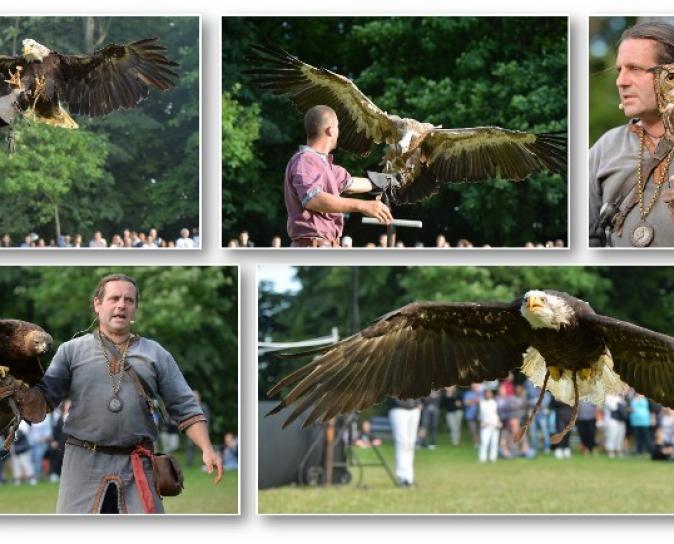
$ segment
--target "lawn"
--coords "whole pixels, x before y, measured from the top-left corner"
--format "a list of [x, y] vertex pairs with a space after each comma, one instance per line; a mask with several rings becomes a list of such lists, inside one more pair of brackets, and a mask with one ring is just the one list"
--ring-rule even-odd
[[[238, 510], [238, 473], [234, 471], [226, 472], [221, 483], [217, 486], [213, 485], [212, 476], [202, 471], [199, 466], [187, 467], [183, 458], [179, 453], [178, 457], [185, 474], [185, 488], [180, 496], [164, 498], [164, 507], [167, 514], [236, 514]], [[15, 486], [10, 483], [0, 486], [0, 514], [17, 514], [54, 513], [58, 492], [58, 484], [54, 483], [41, 482], [34, 486], [26, 485]]]
[[[261, 514], [304, 513], [326, 514], [337, 513], [424, 513], [428, 514], [445, 513], [467, 514], [594, 513], [674, 513], [674, 463], [654, 462], [647, 458], [628, 457], [609, 460], [605, 455], [583, 456], [575, 450], [572, 459], [559, 460], [550, 455], [542, 455], [530, 460], [520, 458], [479, 465], [474, 449], [469, 444], [453, 447], [442, 441], [436, 450], [417, 450], [415, 458], [416, 488], [395, 488], [382, 467], [365, 467], [363, 482], [365, 488], [357, 488], [358, 470], [352, 467], [353, 480], [351, 484], [329, 488], [301, 488], [294, 486], [259, 491], [258, 508]], [[393, 469], [393, 447], [387, 443], [382, 446], [382, 453]], [[361, 455], [361, 462], [375, 460], [370, 452]]]

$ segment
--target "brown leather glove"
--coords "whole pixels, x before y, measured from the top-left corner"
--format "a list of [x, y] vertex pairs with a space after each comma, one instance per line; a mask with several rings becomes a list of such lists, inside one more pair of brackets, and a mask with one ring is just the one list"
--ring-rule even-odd
[[18, 405], [22, 418], [31, 423], [39, 423], [45, 419], [48, 409], [46, 400], [41, 391], [34, 387], [26, 389], [20, 389], [15, 393], [14, 397]]
[[14, 377], [7, 373], [3, 378], [0, 378], [0, 400], [6, 399], [6, 398], [14, 396], [16, 392], [20, 389], [20, 385]]

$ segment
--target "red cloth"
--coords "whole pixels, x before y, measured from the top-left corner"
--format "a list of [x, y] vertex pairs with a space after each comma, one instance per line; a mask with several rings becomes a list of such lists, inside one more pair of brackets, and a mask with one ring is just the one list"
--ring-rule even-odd
[[130, 456], [131, 460], [134, 477], [139, 494], [146, 513], [156, 513], [155, 509], [154, 498], [150, 489], [149, 484], [143, 466], [141, 457], [145, 456], [152, 462], [154, 453], [139, 443], [132, 452]]

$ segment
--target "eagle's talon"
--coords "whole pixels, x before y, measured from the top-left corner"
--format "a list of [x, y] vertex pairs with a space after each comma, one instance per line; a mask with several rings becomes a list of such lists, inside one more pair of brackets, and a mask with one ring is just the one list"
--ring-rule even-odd
[[0, 366], [0, 379], [4, 379], [9, 374], [11, 369], [8, 367], [4, 366]]
[[35, 109], [37, 101], [43, 94], [46, 87], [45, 78], [44, 76], [37, 76], [35, 79], [34, 100], [33, 103], [32, 108]]
[[21, 74], [22, 68], [19, 66], [17, 66], [13, 75], [10, 70], [8, 73], [10, 79], [4, 80], [10, 87], [15, 88], [19, 90], [24, 90], [21, 81]]

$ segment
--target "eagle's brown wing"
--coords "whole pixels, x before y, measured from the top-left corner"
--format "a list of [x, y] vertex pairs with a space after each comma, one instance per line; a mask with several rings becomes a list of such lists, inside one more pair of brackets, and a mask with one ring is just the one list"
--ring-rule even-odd
[[620, 375], [621, 380], [631, 386], [638, 392], [663, 405], [674, 408], [674, 338], [630, 323], [599, 315], [586, 315], [582, 317], [582, 322], [593, 327], [602, 334], [613, 358], [615, 371]]
[[244, 72], [251, 77], [252, 83], [277, 95], [287, 95], [302, 113], [317, 105], [326, 105], [334, 109], [339, 119], [340, 133], [338, 144], [340, 148], [362, 155], [367, 155], [375, 143], [396, 143], [396, 131], [394, 123], [388, 115], [374, 104], [350, 79], [326, 69], [320, 69], [303, 62], [280, 48], [272, 45], [254, 45], [252, 54], [248, 59], [257, 66]]
[[173, 87], [178, 76], [171, 68], [178, 65], [166, 57], [166, 48], [159, 44], [158, 38], [149, 38], [122, 45], [112, 44], [90, 55], [59, 55], [63, 86], [59, 91], [60, 98], [66, 102], [71, 113], [93, 116], [101, 116], [117, 110], [132, 108], [148, 95], [150, 86], [162, 91]]
[[324, 422], [337, 415], [364, 409], [390, 396], [406, 399], [427, 396], [431, 390], [455, 384], [463, 385], [506, 377], [509, 371], [521, 365], [523, 353], [528, 346], [529, 327], [519, 313], [519, 302], [509, 303], [414, 303], [385, 315], [360, 332], [328, 348], [316, 350], [325, 352], [310, 363], [291, 374], [274, 386], [268, 393], [271, 398], [290, 385], [292, 389], [271, 413], [276, 413], [289, 405], [295, 408], [283, 426], [288, 425], [307, 409], [312, 408], [305, 422], [305, 426], [317, 421]]
[[421, 145], [428, 167], [439, 182], [477, 182], [498, 177], [508, 180], [521, 180], [532, 174], [545, 170], [565, 176], [567, 167], [566, 134], [538, 134], [509, 130], [496, 127], [479, 127], [458, 129], [433, 129], [426, 136]]

